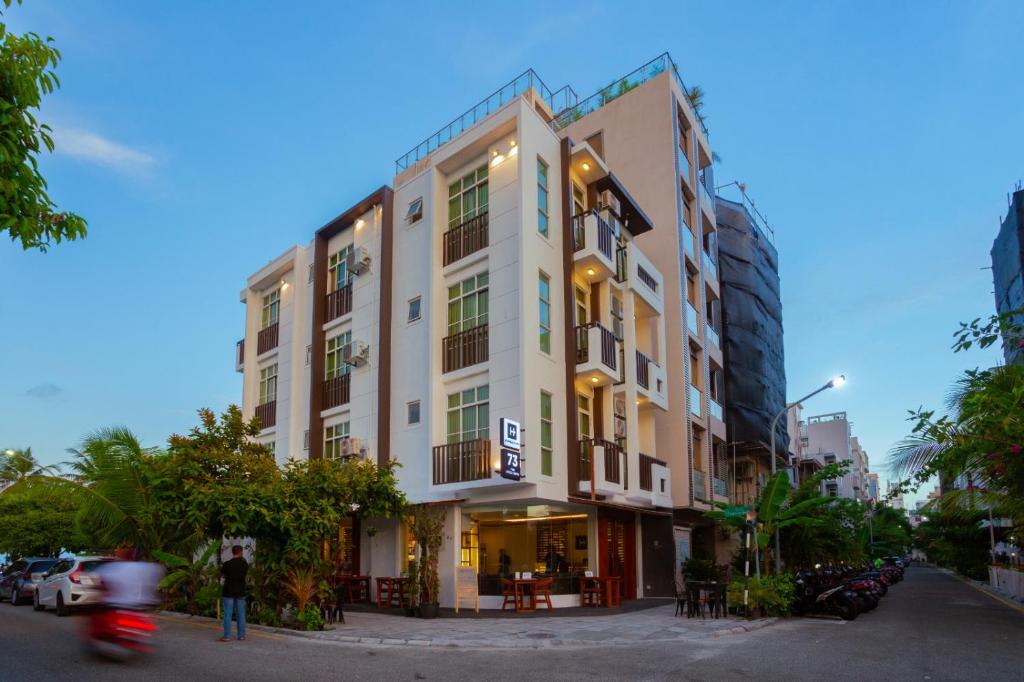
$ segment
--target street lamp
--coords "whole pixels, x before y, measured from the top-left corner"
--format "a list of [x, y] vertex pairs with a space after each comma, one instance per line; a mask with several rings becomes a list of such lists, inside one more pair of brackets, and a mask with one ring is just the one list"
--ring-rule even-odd
[[[845, 375], [841, 374], [830, 380], [824, 385], [800, 399], [787, 404], [775, 417], [772, 422], [770, 435], [771, 447], [770, 457], [771, 461], [771, 472], [774, 478], [776, 470], [775, 434], [778, 421], [785, 414], [793, 407], [828, 389], [843, 386], [846, 382]], [[781, 567], [781, 547], [779, 537], [779, 528], [775, 529], [775, 557], [776, 571]]]

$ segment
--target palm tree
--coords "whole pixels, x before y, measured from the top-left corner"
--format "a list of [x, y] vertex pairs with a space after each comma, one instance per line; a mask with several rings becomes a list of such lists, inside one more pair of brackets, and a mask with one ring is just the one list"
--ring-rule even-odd
[[30, 447], [23, 450], [8, 449], [2, 452], [3, 458], [0, 464], [0, 482], [7, 483], [12, 485], [23, 482], [30, 478], [50, 475], [53, 471], [53, 467], [40, 464], [34, 457]]

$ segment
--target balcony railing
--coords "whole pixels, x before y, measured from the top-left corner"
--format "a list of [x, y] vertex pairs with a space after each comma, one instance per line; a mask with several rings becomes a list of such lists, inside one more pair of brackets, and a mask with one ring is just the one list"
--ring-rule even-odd
[[687, 327], [690, 333], [699, 338], [699, 330], [698, 315], [696, 310], [692, 303], [687, 302]]
[[266, 429], [276, 425], [276, 399], [256, 406], [255, 411], [255, 416], [259, 419], [262, 429]]
[[707, 340], [717, 348], [721, 349], [721, 345], [720, 338], [718, 331], [713, 328], [710, 324], [705, 326]]
[[279, 323], [276, 322], [258, 332], [257, 341], [257, 348], [258, 354], [263, 354], [277, 347], [279, 340]]
[[584, 364], [591, 361], [589, 343], [589, 329], [596, 328], [600, 330], [600, 361], [613, 371], [617, 371], [616, 338], [612, 332], [596, 322], [591, 322], [587, 324], [575, 327], [576, 345], [576, 364]]
[[468, 367], [488, 360], [489, 344], [489, 329], [487, 323], [473, 328], [454, 334], [443, 339], [443, 372], [448, 372]]
[[656, 464], [667, 468], [667, 464], [663, 461], [642, 453], [639, 453], [639, 465], [640, 469], [639, 476], [639, 485], [641, 489], [649, 492], [653, 490], [653, 478], [652, 467]]
[[433, 484], [437, 485], [489, 479], [492, 471], [491, 456], [491, 442], [485, 438], [472, 440], [433, 447]]
[[579, 441], [580, 447], [580, 465], [579, 469], [581, 481], [591, 481], [591, 473], [594, 469], [593, 454], [595, 447], [602, 447], [604, 454], [604, 480], [610, 483], [626, 485], [626, 479], [623, 464], [622, 450], [615, 444], [605, 440], [593, 438]]
[[702, 405], [701, 407], [702, 397], [700, 389], [691, 384], [689, 387], [689, 410], [694, 416], [701, 417], [702, 415]]
[[328, 409], [350, 403], [351, 378], [351, 374], [345, 373], [326, 380], [322, 382], [323, 400], [323, 405], [322, 409]]
[[611, 224], [595, 210], [574, 215], [572, 219], [573, 233], [573, 245], [574, 251], [582, 251], [586, 245], [586, 218], [592, 214], [596, 219], [597, 241], [597, 250], [610, 261], [613, 257], [613, 251], [616, 240], [615, 230]]
[[693, 472], [693, 497], [696, 499], [705, 500], [707, 495], [706, 490], [705, 473], [702, 471], [694, 469]]
[[352, 285], [348, 284], [325, 295], [325, 322], [328, 322], [351, 312], [352, 308]]
[[685, 178], [686, 181], [689, 185], [690, 179], [690, 170], [691, 166], [690, 161], [684, 150], [680, 147], [677, 146], [677, 158], [680, 175]]
[[640, 351], [636, 349], [637, 381], [638, 385], [649, 390], [650, 382], [650, 365], [652, 361], [650, 358]]
[[711, 215], [715, 215], [715, 203], [710, 191], [706, 186], [703, 177], [701, 177], [698, 182], [700, 189], [700, 197], [702, 205], [705, 205]]
[[728, 497], [728, 485], [726, 481], [716, 477], [712, 479], [714, 495], [718, 497]]
[[724, 421], [723, 418], [723, 409], [721, 405], [715, 400], [709, 397], [708, 402], [708, 411], [711, 416], [716, 418], [720, 421]]
[[443, 250], [445, 266], [456, 262], [462, 258], [487, 247], [489, 243], [488, 231], [489, 223], [489, 212], [484, 212], [448, 230], [443, 236]]
[[709, 273], [712, 279], [718, 280], [717, 267], [715, 263], [707, 252], [702, 250], [702, 260], [706, 278]]
[[637, 266], [637, 278], [653, 292], [657, 294], [658, 285], [657, 280], [645, 269], [639, 264]]

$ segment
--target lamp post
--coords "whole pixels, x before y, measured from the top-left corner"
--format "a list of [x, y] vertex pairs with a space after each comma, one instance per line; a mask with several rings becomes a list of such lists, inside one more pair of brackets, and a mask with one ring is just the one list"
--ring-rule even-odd
[[[793, 407], [803, 402], [824, 391], [834, 387], [841, 387], [846, 381], [845, 375], [841, 374], [829, 380], [826, 384], [805, 396], [786, 405], [774, 418], [771, 424], [771, 431], [770, 435], [771, 447], [770, 457], [771, 463], [771, 473], [774, 477], [776, 469], [775, 433], [779, 419]], [[775, 558], [776, 572], [781, 568], [781, 550], [779, 528], [775, 529]]]

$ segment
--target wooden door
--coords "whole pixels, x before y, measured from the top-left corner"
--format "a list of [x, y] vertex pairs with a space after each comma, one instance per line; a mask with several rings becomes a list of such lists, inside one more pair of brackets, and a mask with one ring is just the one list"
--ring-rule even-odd
[[636, 570], [635, 525], [631, 514], [619, 514], [608, 513], [599, 515], [599, 576], [618, 576], [622, 578], [622, 599], [636, 599]]

